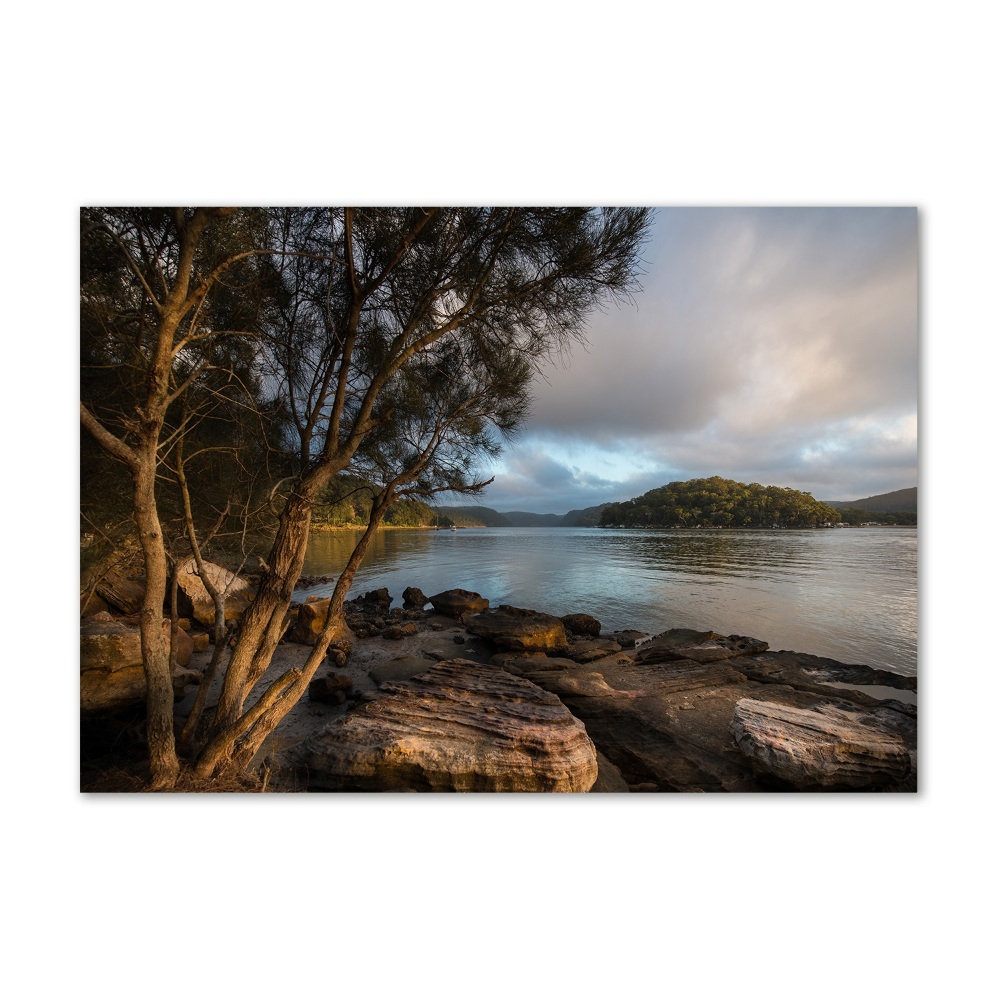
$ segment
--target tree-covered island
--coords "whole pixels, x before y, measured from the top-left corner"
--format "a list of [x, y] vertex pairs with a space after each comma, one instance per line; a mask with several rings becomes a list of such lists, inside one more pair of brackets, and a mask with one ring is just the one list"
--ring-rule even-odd
[[669, 483], [632, 500], [608, 505], [602, 510], [601, 527], [711, 527], [804, 528], [835, 524], [841, 521], [841, 512], [813, 498], [811, 494], [776, 486], [763, 486], [757, 483], [747, 484], [716, 477]]

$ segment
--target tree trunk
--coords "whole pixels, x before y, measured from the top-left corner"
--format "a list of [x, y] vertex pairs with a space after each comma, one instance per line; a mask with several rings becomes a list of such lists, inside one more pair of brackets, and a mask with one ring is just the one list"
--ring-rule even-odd
[[311, 516], [311, 501], [298, 493], [290, 499], [279, 520], [279, 526], [269, 559], [269, 569], [262, 578], [257, 596], [242, 618], [239, 635], [226, 674], [212, 730], [217, 733], [232, 725], [239, 718], [249, 692], [265, 671], [285, 630], [285, 616], [304, 563]]
[[171, 630], [165, 631], [163, 625], [167, 578], [167, 562], [155, 500], [154, 488], [156, 464], [155, 440], [151, 447], [143, 450], [134, 478], [134, 511], [145, 565], [146, 587], [140, 617], [140, 638], [146, 684], [147, 737], [150, 759], [151, 789], [173, 788], [179, 771], [179, 762], [176, 754], [173, 721], [173, 686], [171, 677], [170, 648]]
[[375, 532], [380, 525], [393, 496], [391, 490], [384, 494], [373, 508], [367, 529], [353, 551], [335, 586], [323, 630], [317, 638], [304, 666], [289, 670], [271, 684], [249, 711], [217, 734], [201, 754], [195, 769], [200, 776], [209, 777], [229, 769], [246, 769], [267, 737], [301, 698], [326, 655], [329, 645], [343, 618], [343, 603]]

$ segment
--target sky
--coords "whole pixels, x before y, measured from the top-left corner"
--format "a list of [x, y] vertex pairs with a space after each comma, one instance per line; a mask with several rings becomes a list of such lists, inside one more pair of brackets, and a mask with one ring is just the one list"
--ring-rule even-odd
[[660, 207], [642, 256], [641, 290], [631, 303], [615, 304], [589, 318], [586, 344], [538, 374], [531, 414], [521, 434], [491, 470], [496, 479], [479, 502], [494, 509], [556, 513], [631, 498], [669, 482], [710, 476], [799, 489], [821, 500], [852, 500], [918, 485], [919, 217], [916, 207], [720, 208]]

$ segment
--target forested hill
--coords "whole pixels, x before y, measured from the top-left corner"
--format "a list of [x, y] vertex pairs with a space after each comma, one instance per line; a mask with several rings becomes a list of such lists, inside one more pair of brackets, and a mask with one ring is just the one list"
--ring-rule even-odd
[[782, 487], [742, 483], [717, 477], [670, 483], [629, 501], [605, 506], [601, 515], [600, 526], [651, 527], [813, 527], [841, 520], [837, 510], [813, 498], [810, 494]]
[[572, 510], [564, 515], [551, 513], [543, 514], [521, 511], [509, 511], [499, 512], [491, 508], [480, 506], [436, 506], [438, 515], [448, 519], [447, 523], [462, 527], [587, 527], [599, 524], [601, 511], [605, 504], [592, 507]]
[[916, 513], [918, 509], [918, 487], [913, 487], [851, 501], [824, 501], [830, 506], [839, 509], [857, 509], [873, 512], [911, 512]]

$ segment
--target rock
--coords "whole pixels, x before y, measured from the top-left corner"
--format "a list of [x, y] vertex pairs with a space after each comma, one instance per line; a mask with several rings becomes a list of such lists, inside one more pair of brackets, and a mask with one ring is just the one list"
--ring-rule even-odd
[[353, 648], [353, 640], [349, 638], [341, 638], [331, 642], [327, 650], [327, 659], [339, 667], [345, 666]]
[[145, 594], [145, 579], [140, 570], [115, 570], [110, 572], [97, 584], [95, 591], [107, 604], [126, 615], [135, 615], [141, 611]]
[[524, 671], [521, 676], [542, 688], [558, 696], [601, 697], [614, 696], [617, 692], [606, 683], [602, 674], [596, 671], [588, 670], [578, 667], [572, 670], [559, 669], [547, 670], [540, 665], [539, 669]]
[[[146, 683], [143, 666], [138, 623], [117, 620], [88, 620], [81, 624], [80, 687], [81, 711], [88, 712], [114, 710], [145, 701]], [[186, 685], [199, 681], [200, 673], [185, 669], [193, 651], [193, 641], [178, 629], [176, 644], [184, 665], [173, 662], [172, 675], [175, 697], [180, 697]], [[164, 620], [164, 632], [171, 626], [169, 620]]]
[[730, 730], [740, 751], [749, 758], [755, 773], [772, 779], [798, 790], [854, 790], [897, 785], [908, 777], [912, 769], [910, 753], [900, 737], [864, 723], [864, 710], [850, 710], [830, 704], [806, 710], [772, 702], [742, 699], [736, 703]]
[[193, 642], [194, 652], [205, 652], [208, 648], [210, 644], [210, 636], [206, 633], [200, 633], [191, 637]]
[[498, 609], [486, 611], [469, 617], [465, 623], [468, 631], [487, 639], [500, 647], [517, 651], [566, 652], [568, 642], [564, 626], [559, 618], [531, 610], [502, 605]]
[[623, 649], [633, 649], [639, 641], [649, 638], [649, 633], [642, 632], [634, 630], [626, 630], [608, 633], [602, 637], [621, 645], [619, 646]]
[[574, 635], [597, 637], [600, 635], [601, 627], [600, 622], [595, 618], [586, 614], [578, 613], [564, 616], [560, 619], [569, 634]]
[[108, 605], [104, 599], [95, 591], [81, 596], [80, 603], [80, 618], [91, 617], [99, 613], [108, 612]]
[[[308, 600], [299, 607], [295, 622], [286, 635], [287, 639], [294, 642], [312, 645], [324, 628], [331, 601], [331, 598]], [[331, 645], [337, 644], [337, 648], [342, 648], [341, 643], [353, 643], [355, 636], [342, 617], [332, 638]]]
[[405, 623], [391, 626], [385, 629], [383, 633], [384, 638], [398, 641], [417, 634], [419, 630], [418, 626], [413, 622], [405, 622]]
[[610, 654], [620, 652], [622, 648], [618, 643], [608, 639], [597, 638], [595, 639], [578, 639], [571, 642], [566, 653], [568, 657], [579, 663], [585, 663], [600, 659]]
[[380, 612], [384, 614], [388, 612], [392, 602], [392, 598], [387, 588], [383, 587], [365, 593], [362, 597], [358, 599], [358, 603]]
[[173, 643], [174, 641], [174, 662], [181, 667], [187, 667], [195, 651], [195, 644], [192, 638], [179, 626], [174, 629]]
[[402, 596], [404, 608], [413, 609], [423, 609], [429, 601], [429, 600], [420, 588], [411, 587], [407, 587], [403, 592]]
[[489, 607], [489, 601], [476, 593], [461, 589], [452, 589], [432, 596], [428, 599], [434, 609], [440, 613], [453, 617], [459, 617], [467, 612], [475, 613], [483, 611]]
[[710, 631], [702, 632], [689, 629], [672, 629], [658, 635], [638, 648], [636, 655], [636, 663], [654, 663], [684, 659], [702, 663], [762, 652], [768, 649], [767, 643], [747, 637], [734, 635], [726, 637]]
[[[212, 627], [215, 619], [215, 607], [202, 580], [198, 574], [195, 560], [191, 557], [178, 571], [179, 602], [182, 614], [193, 616], [201, 624]], [[225, 601], [225, 619], [229, 621], [239, 619], [255, 596], [249, 581], [214, 563], [205, 562], [205, 570], [214, 586], [221, 591], [228, 589]]]
[[597, 755], [598, 763], [598, 777], [591, 789], [590, 793], [627, 793], [631, 791], [618, 768], [613, 764], [602, 754], [598, 751]]
[[290, 763], [310, 790], [402, 791], [588, 791], [599, 775], [596, 752], [583, 726], [555, 697], [534, 685], [494, 667], [461, 660], [440, 662], [407, 682], [383, 685], [384, 694], [358, 707], [292, 752]]
[[309, 683], [308, 694], [310, 700], [322, 703], [339, 705], [345, 702], [347, 693], [351, 690], [353, 683], [352, 679], [344, 674], [331, 673], [314, 679]]

